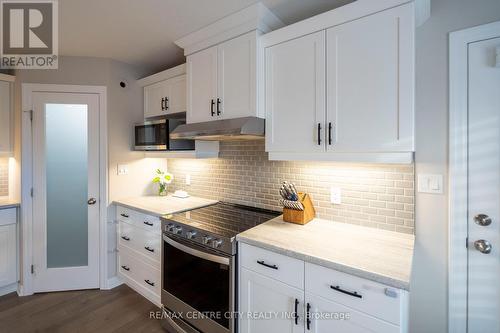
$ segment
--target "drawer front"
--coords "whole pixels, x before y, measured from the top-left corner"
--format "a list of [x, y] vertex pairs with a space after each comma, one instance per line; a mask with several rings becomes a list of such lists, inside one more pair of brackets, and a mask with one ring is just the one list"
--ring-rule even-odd
[[17, 222], [16, 213], [16, 208], [11, 208], [7, 209], [0, 209], [0, 225], [5, 225], [14, 224]]
[[118, 257], [119, 269], [119, 273], [134, 281], [141, 286], [159, 296], [161, 289], [161, 271], [153, 267], [142, 262], [132, 255], [125, 251], [120, 252]]
[[157, 263], [160, 263], [161, 257], [161, 236], [155, 233], [147, 231], [124, 222], [119, 222], [119, 245], [128, 247], [136, 251]]
[[242, 243], [240, 243], [240, 253], [241, 265], [253, 271], [280, 281], [303, 290], [304, 286], [304, 262], [300, 260], [282, 255], [277, 253], [253, 246]]
[[361, 311], [378, 318], [387, 321], [396, 325], [400, 325], [401, 315], [401, 311], [403, 304], [403, 300], [406, 296], [404, 291], [374, 282], [310, 263], [305, 263], [305, 291]]
[[160, 218], [135, 211], [134, 210], [119, 206], [117, 206], [117, 220], [119, 221], [128, 223], [136, 226], [142, 229], [159, 234], [161, 234], [161, 222]]

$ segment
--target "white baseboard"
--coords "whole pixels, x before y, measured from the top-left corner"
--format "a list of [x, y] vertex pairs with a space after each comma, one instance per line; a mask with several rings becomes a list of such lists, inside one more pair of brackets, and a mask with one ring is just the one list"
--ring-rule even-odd
[[3, 287], [0, 287], [0, 296], [2, 296], [13, 292], [17, 292], [18, 290], [18, 284], [17, 282]]
[[107, 281], [105, 288], [101, 288], [101, 289], [106, 290], [112, 289], [119, 286], [124, 283], [120, 277], [116, 276], [115, 277], [109, 278]]

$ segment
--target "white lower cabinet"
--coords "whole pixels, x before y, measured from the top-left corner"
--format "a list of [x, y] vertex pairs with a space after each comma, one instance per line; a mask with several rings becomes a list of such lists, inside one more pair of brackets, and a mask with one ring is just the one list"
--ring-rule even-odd
[[157, 305], [161, 306], [161, 238], [160, 221], [158, 217], [151, 216], [126, 208], [118, 206], [117, 209], [118, 231], [118, 276], [130, 287]]
[[[354, 276], [272, 252], [261, 248], [239, 243], [239, 308], [240, 314], [239, 325], [241, 333], [255, 333], [268, 332], [279, 333], [300, 332], [329, 333], [333, 332], [352, 333], [407, 333], [407, 309], [408, 295], [406, 291]], [[296, 281], [304, 281], [300, 285]], [[291, 271], [289, 266], [294, 266]]]
[[[17, 215], [16, 208], [12, 208], [10, 209], [0, 210], [0, 295], [13, 290], [9, 287], [17, 282]], [[10, 288], [7, 290], [2, 290], [6, 287]]]

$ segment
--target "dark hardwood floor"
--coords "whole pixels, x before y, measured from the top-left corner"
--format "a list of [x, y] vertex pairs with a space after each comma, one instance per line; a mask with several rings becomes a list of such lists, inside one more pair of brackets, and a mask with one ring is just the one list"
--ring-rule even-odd
[[45, 293], [24, 297], [20, 297], [13, 293], [0, 297], [0, 332], [11, 333], [50, 332], [126, 332], [130, 333], [141, 332], [163, 332], [159, 320], [150, 318], [150, 313], [160, 309], [124, 284], [110, 291], [91, 290]]

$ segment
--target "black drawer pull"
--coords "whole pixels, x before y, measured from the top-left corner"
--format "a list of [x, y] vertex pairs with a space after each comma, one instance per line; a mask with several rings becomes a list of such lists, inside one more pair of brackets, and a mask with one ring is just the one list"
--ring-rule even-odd
[[331, 145], [332, 145], [332, 124], [333, 123], [329, 122], [328, 129], [329, 130], [328, 135], [328, 144]]
[[121, 216], [125, 218], [129, 218], [129, 215], [123, 213], [119, 215], [121, 215]]
[[165, 110], [164, 105], [164, 98], [162, 98], [161, 101], [161, 108], [163, 112]]
[[359, 298], [362, 298], [362, 295], [358, 294], [356, 291], [352, 292], [341, 289], [339, 286], [335, 286], [331, 285], [330, 288], [334, 290], [351, 296]]
[[310, 314], [311, 307], [310, 303], [307, 303], [306, 308], [306, 324], [307, 330], [310, 330], [311, 323]]
[[155, 250], [147, 246], [145, 247], [144, 247], [147, 251], [151, 252], [155, 252]]
[[123, 270], [124, 269], [126, 271], [130, 271], [130, 268], [128, 266], [123, 265], [121, 266]]
[[152, 225], [154, 224], [147, 221], [142, 222], [146, 225], [150, 226], [154, 226]]
[[155, 285], [155, 283], [150, 281], [151, 280], [148, 279], [144, 280], [148, 285], [153, 286]]
[[121, 236], [122, 239], [126, 241], [130, 241], [130, 238], [126, 236]]
[[298, 313], [298, 308], [299, 300], [297, 299], [295, 299], [295, 304], [294, 313], [293, 313], [295, 321], [295, 325], [298, 325], [299, 316]]
[[165, 110], [168, 110], [169, 108], [169, 98], [167, 97], [165, 97]]
[[215, 102], [213, 98], [211, 101], [211, 116], [213, 117], [215, 114], [214, 110]]
[[217, 115], [220, 115], [221, 114], [220, 107], [221, 102], [220, 98], [217, 98]]
[[318, 123], [317, 128], [317, 139], [318, 145], [321, 145], [321, 123]]
[[257, 263], [266, 267], [273, 269], [278, 270], [278, 266], [274, 265], [272, 265], [268, 264], [263, 261], [257, 261]]

